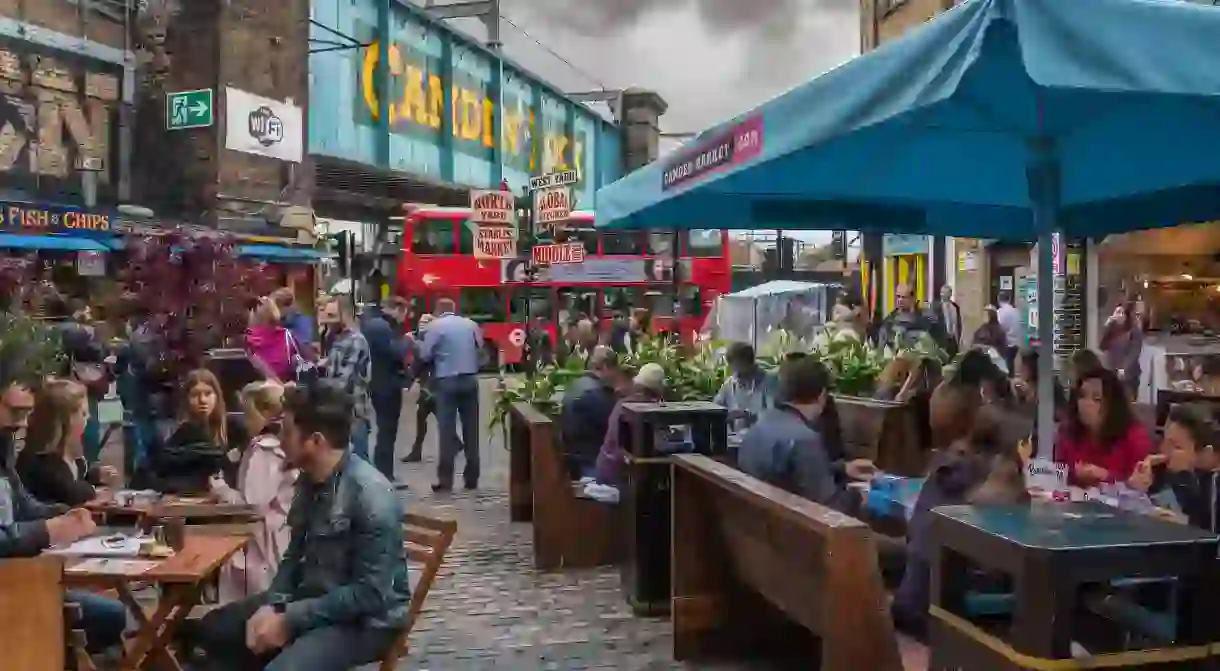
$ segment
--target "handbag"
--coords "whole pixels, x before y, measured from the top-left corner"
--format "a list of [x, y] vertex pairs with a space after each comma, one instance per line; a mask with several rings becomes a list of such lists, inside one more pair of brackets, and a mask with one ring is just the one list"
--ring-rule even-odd
[[71, 375], [91, 392], [104, 394], [109, 391], [110, 381], [106, 368], [103, 364], [72, 361], [71, 366]]
[[290, 331], [285, 328], [285, 338], [293, 373], [294, 381], [299, 384], [308, 384], [317, 380], [319, 376], [318, 370], [316, 365], [303, 356], [297, 342]]

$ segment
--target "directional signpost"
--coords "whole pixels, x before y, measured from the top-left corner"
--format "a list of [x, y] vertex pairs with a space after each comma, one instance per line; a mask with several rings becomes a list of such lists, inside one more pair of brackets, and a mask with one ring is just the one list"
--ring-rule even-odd
[[560, 225], [570, 217], [572, 207], [571, 200], [571, 185], [578, 183], [578, 173], [574, 169], [531, 178], [530, 187], [533, 194], [533, 212], [534, 222], [541, 225], [542, 229], [553, 234], [558, 232]]
[[214, 98], [212, 89], [202, 89], [198, 90], [175, 92], [166, 94], [166, 130], [179, 130], [210, 127], [214, 124]]

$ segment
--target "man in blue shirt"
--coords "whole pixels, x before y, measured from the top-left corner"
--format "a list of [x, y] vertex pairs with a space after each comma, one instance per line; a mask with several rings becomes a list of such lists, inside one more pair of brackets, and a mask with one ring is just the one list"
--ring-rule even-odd
[[[745, 433], [738, 454], [738, 466], [740, 470], [758, 479], [814, 502], [845, 512], [852, 512], [852, 494], [840, 484], [837, 472], [843, 466], [836, 463], [828, 452], [818, 427], [818, 421], [829, 398], [830, 375], [822, 363], [810, 356], [785, 363], [781, 372], [781, 394], [784, 401], [763, 412], [754, 426]], [[856, 475], [849, 469], [848, 476]]]
[[[423, 340], [420, 344], [420, 359], [432, 365], [432, 382], [439, 430], [440, 454], [434, 491], [451, 491], [453, 484], [455, 457], [460, 448], [464, 452], [465, 466], [463, 474], [466, 490], [478, 489], [480, 471], [478, 427], [480, 421], [478, 373], [483, 345], [481, 330], [473, 321], [456, 313], [456, 306], [452, 299], [442, 298], [436, 301], [437, 318], [423, 331]], [[457, 430], [459, 414], [463, 433], [459, 441]]]
[[375, 662], [385, 654], [405, 624], [410, 594], [402, 528], [403, 508], [391, 485], [374, 467], [347, 450], [353, 419], [352, 396], [333, 381], [324, 380], [286, 391], [281, 443], [289, 466], [300, 469], [296, 495], [287, 518], [292, 534], [281, 564], [268, 590], [212, 611], [200, 621], [193, 642], [205, 653], [209, 671], [340, 671]]

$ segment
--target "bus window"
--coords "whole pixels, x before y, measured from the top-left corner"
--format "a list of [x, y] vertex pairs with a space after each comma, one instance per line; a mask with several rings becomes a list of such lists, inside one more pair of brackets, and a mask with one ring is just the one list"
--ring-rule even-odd
[[470, 223], [468, 218], [462, 218], [453, 222], [457, 225], [458, 231], [458, 238], [459, 244], [458, 253], [463, 255], [474, 254], [474, 235], [473, 227]]
[[722, 231], [715, 229], [692, 229], [686, 233], [686, 256], [705, 258], [723, 256], [723, 244]]
[[699, 317], [703, 316], [703, 307], [701, 299], [701, 291], [700, 287], [687, 285], [681, 288], [682, 315], [685, 317]]
[[647, 234], [648, 246], [648, 254], [656, 256], [670, 256], [673, 248], [674, 236], [671, 232], [651, 232]]
[[531, 317], [543, 316], [549, 321], [553, 319], [554, 315], [551, 302], [551, 290], [544, 287], [516, 287], [511, 289], [510, 300], [510, 311], [509, 320], [513, 323], [527, 323]]
[[603, 256], [626, 255], [643, 255], [643, 247], [641, 235], [636, 232], [626, 232], [622, 233], [604, 233], [602, 237]]
[[605, 311], [612, 314], [617, 313], [627, 314], [634, 308], [644, 306], [645, 290], [641, 287], [606, 287], [603, 291], [603, 299]]
[[598, 233], [594, 230], [590, 228], [570, 228], [564, 230], [556, 236], [556, 242], [582, 242], [585, 248], [586, 255], [591, 256], [598, 254]]
[[569, 321], [581, 315], [588, 317], [599, 317], [598, 308], [600, 307], [597, 289], [579, 287], [577, 288], [560, 290], [561, 316], [567, 316]]
[[414, 221], [412, 229], [412, 250], [415, 254], [434, 255], [449, 255], [454, 254], [453, 221], [449, 219], [431, 218], [419, 218]]
[[648, 306], [653, 317], [673, 317], [674, 300], [670, 292], [664, 292], [650, 291], [648, 294], [649, 302]]
[[498, 289], [492, 288], [466, 288], [460, 290], [460, 309], [463, 315], [477, 323], [505, 322], [505, 308], [503, 297]]

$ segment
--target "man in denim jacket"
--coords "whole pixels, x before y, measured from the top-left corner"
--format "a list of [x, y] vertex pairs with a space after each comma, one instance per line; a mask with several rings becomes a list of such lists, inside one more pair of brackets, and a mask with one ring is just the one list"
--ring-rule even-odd
[[216, 671], [341, 671], [374, 662], [383, 656], [404, 624], [409, 601], [409, 584], [403, 548], [402, 507], [390, 483], [367, 461], [352, 457], [348, 449], [353, 404], [351, 396], [333, 382], [321, 381], [306, 387], [292, 388], [286, 393], [282, 443], [289, 464], [302, 470], [289, 519], [292, 536], [278, 573], [268, 591], [213, 611], [201, 621], [194, 640]]

